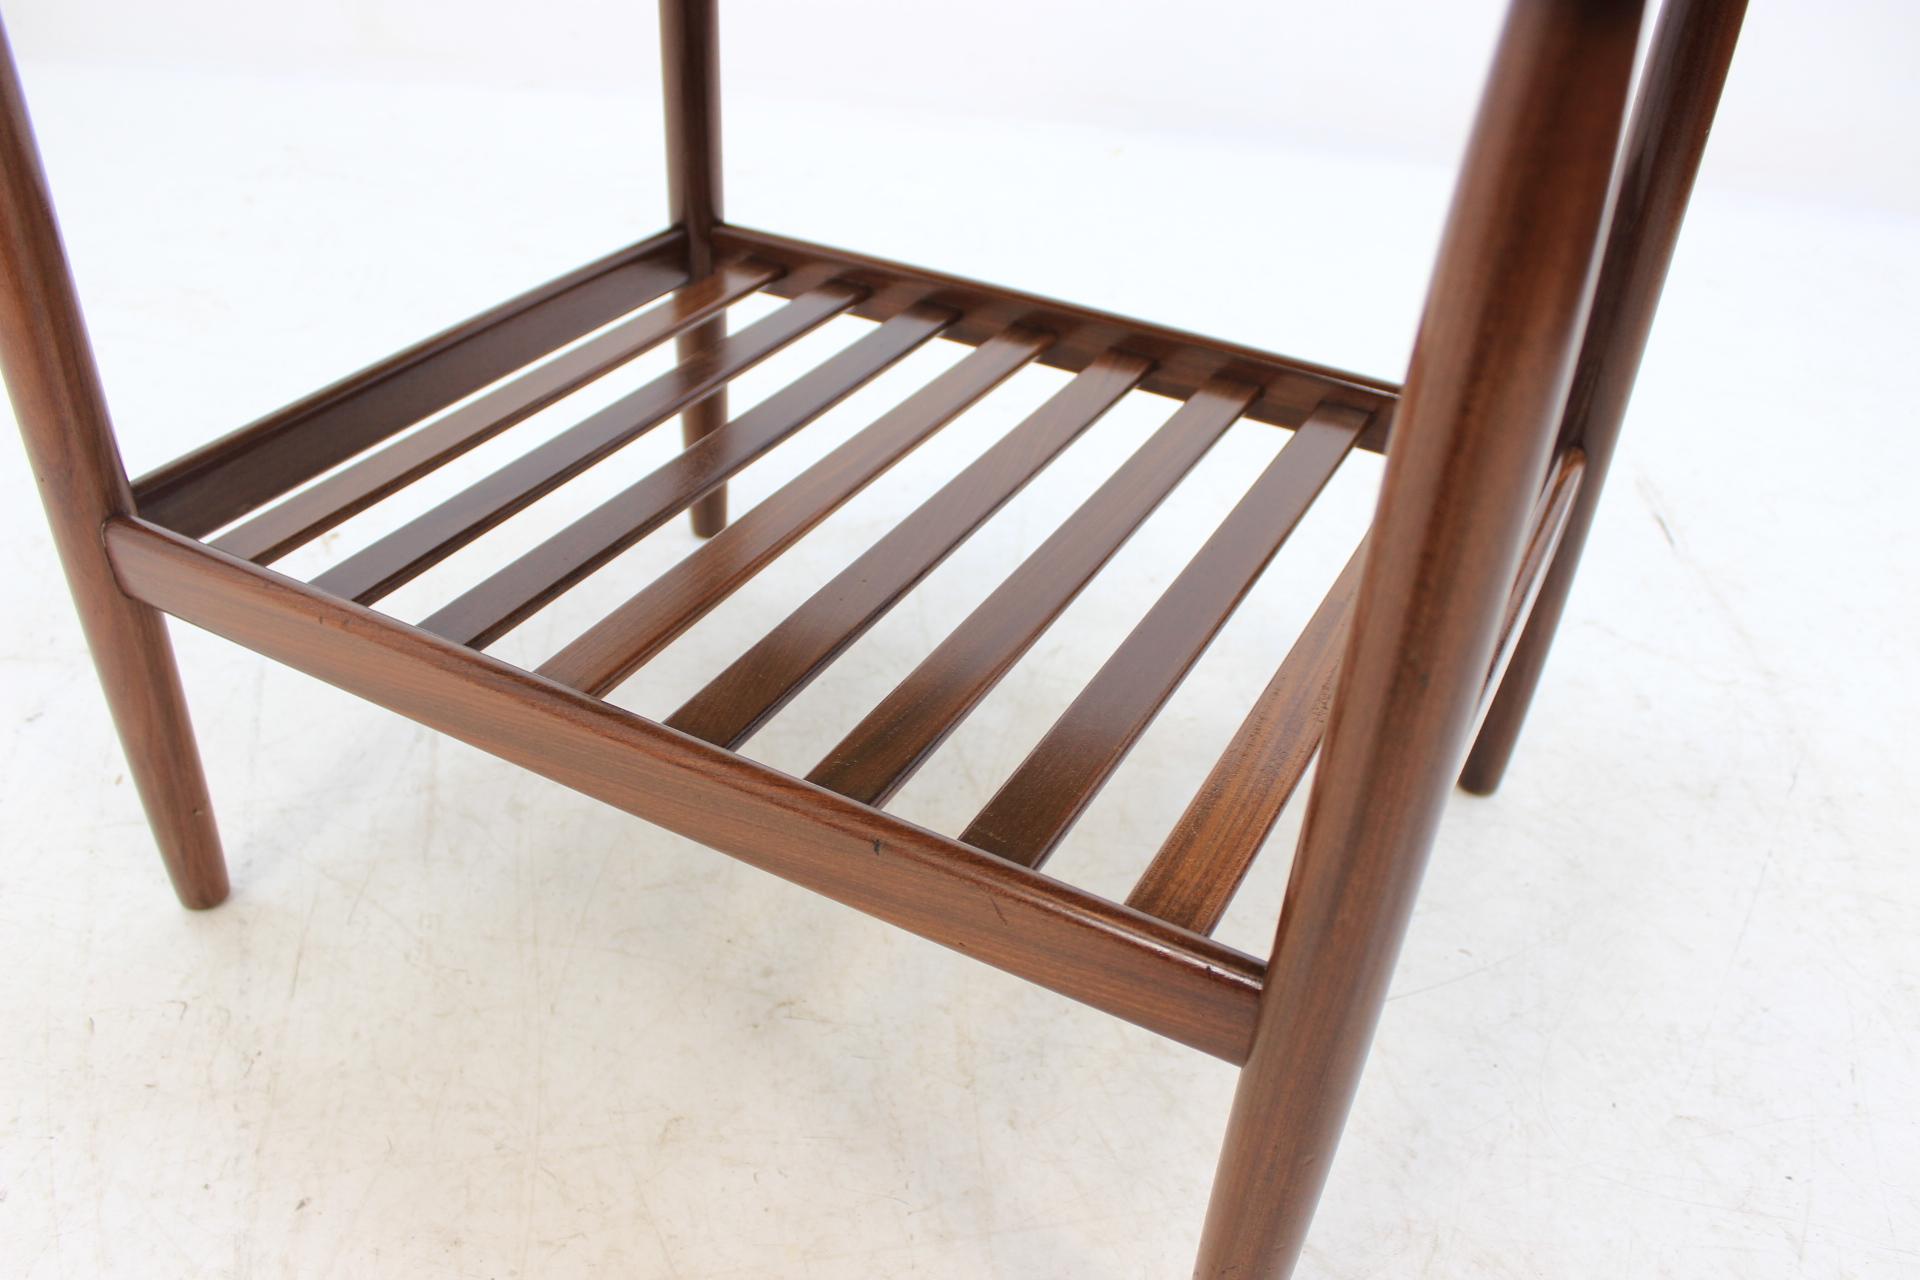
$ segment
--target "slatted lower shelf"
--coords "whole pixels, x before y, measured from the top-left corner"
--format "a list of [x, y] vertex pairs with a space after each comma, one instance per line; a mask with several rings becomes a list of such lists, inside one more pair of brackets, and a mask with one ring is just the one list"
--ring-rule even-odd
[[[633, 305], [622, 315], [599, 293], [518, 372], [483, 364], [436, 387], [429, 343], [298, 408], [302, 415], [353, 421], [359, 454], [301, 439], [295, 420], [259, 424], [141, 484], [166, 500], [162, 520], [218, 552], [195, 570], [192, 544], [130, 527], [114, 537], [116, 564], [134, 593], [343, 684], [347, 669], [277, 631], [303, 610], [337, 637], [358, 629], [430, 666], [473, 651], [459, 687], [501, 685], [563, 723], [590, 704], [611, 752], [623, 736], [713, 773], [716, 759], [738, 760], [744, 810], [800, 805], [838, 832], [852, 822], [877, 858], [913, 845], [900, 885], [1037, 896], [1049, 904], [1038, 932], [1090, 930], [1168, 981], [1199, 1012], [1179, 1013], [1170, 995], [1114, 997], [1095, 975], [1049, 978], [1041, 941], [994, 961], [1232, 1059], [1248, 1034], [1259, 962], [1208, 940], [1318, 746], [1364, 555], [1360, 547], [1292, 646], [1275, 645], [1272, 681], [1246, 695], [1247, 718], [1158, 850], [1141, 849], [1142, 876], [1120, 906], [1037, 872], [1110, 779], [1354, 449], [1380, 447], [1394, 394], [1385, 384], [871, 259], [728, 228], [714, 273], [688, 280], [669, 236], [610, 259]], [[1275, 422], [1291, 435], [1048, 730], [957, 834], [916, 834], [881, 810], [1020, 661], [1238, 421]], [[733, 754], [1067, 449], [1143, 388], [1178, 400], [1162, 423], [1030, 551], [799, 781]], [[599, 701], [900, 461], [1036, 362], [1065, 371], [1057, 390], [917, 503], [656, 726]], [[733, 522], [521, 674], [478, 653], [930, 342], [971, 348], [736, 517]], [[405, 626], [364, 610], [807, 335], [847, 315], [872, 321], [864, 334]], [[604, 376], [696, 333], [709, 338], [676, 364], [383, 531], [299, 585], [263, 569], [399, 493]], [[849, 886], [850, 868], [774, 869], [954, 945], [992, 951], [990, 923], [963, 911], [931, 924], [910, 907]], [[594, 761], [529, 766], [674, 826]], [[442, 723], [413, 687], [353, 687], [429, 723]], [[281, 491], [236, 496], [204, 476], [272, 476]], [[691, 833], [752, 860], [747, 832], [693, 825]], [[758, 294], [767, 313], [730, 331], [712, 322]], [[452, 729], [517, 760], [514, 746], [455, 716]], [[848, 857], [824, 834], [814, 857]], [[284, 613], [263, 621], [232, 601]]]

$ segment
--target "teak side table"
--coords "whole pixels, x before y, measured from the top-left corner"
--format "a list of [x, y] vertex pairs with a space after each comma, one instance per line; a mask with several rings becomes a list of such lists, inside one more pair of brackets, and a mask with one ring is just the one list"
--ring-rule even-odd
[[[1401, 386], [1000, 288], [737, 226], [722, 218], [715, 0], [661, 0], [671, 227], [447, 330], [131, 482], [123, 469], [10, 55], [0, 58], [0, 360], [92, 654], [168, 872], [185, 905], [211, 908], [228, 894], [224, 861], [162, 614], [195, 624], [577, 790], [988, 963], [1242, 1067], [1195, 1275], [1281, 1278], [1296, 1260], [1356, 1086], [1449, 784], [1490, 793], [1500, 780], [1540, 673], [1589, 528], [1743, 16], [1743, 0], [1668, 0], [1636, 95], [1630, 88], [1642, 6], [1622, 0], [1514, 0], [1472, 133], [1408, 374]], [[1352, 449], [1387, 454], [1375, 523], [1123, 904], [1088, 893], [1039, 870]], [[1031, 753], [956, 837], [913, 826], [881, 807], [995, 685], [1226, 428], [1243, 419], [1290, 431], [1288, 443]], [[1181, 400], [1173, 416], [802, 779], [735, 754], [743, 742], [1108, 408], [1138, 389]], [[1073, 374], [1058, 390], [662, 723], [635, 716], [601, 698], [890, 466], [1032, 361]], [[267, 565], [668, 338], [679, 364], [303, 583]], [[381, 598], [624, 445], [678, 416], [685, 451], [412, 626], [373, 610]], [[530, 672], [488, 656], [484, 648], [682, 510], [706, 542]], [[936, 338], [971, 349], [953, 365], [728, 524], [726, 479], [906, 355]], [[1315, 751], [1320, 758], [1272, 952], [1264, 962], [1209, 937]], [[873, 322], [862, 337], [743, 414], [727, 415], [729, 379], [841, 315]], [[787, 302], [731, 333], [726, 307], [758, 291]]]

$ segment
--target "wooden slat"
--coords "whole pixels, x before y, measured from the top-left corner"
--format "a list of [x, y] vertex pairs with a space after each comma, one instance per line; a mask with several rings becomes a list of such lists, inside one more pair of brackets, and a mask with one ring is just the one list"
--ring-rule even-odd
[[115, 520], [103, 532], [117, 581], [132, 595], [178, 617], [585, 794], [910, 931], [1232, 1063], [1247, 1054], [1264, 970], [1257, 958], [963, 847], [952, 840], [657, 725], [603, 702], [139, 521]]
[[[964, 315], [947, 337], [973, 343], [1014, 322], [1058, 335], [1041, 360], [1050, 366], [1077, 372], [1109, 349], [1125, 349], [1155, 362], [1142, 388], [1183, 400], [1216, 376], [1225, 376], [1263, 388], [1245, 416], [1260, 422], [1295, 427], [1324, 401], [1374, 413], [1374, 420], [1357, 444], [1361, 449], [1383, 450], [1400, 389], [1395, 383], [974, 280], [735, 225], [725, 225], [715, 230], [715, 246], [726, 252], [747, 253], [789, 266], [831, 264], [847, 279], [875, 290], [909, 281], [923, 285], [926, 301], [951, 307]], [[881, 293], [875, 292], [856, 307], [856, 313], [874, 319], [884, 318]], [[771, 290], [783, 294], [789, 286], [777, 281]]]
[[331, 475], [213, 540], [213, 546], [241, 558], [267, 564], [599, 377], [703, 321], [776, 277], [779, 269], [752, 262], [734, 262], [671, 295], [660, 304], [455, 409], [409, 435]]
[[363, 604], [377, 600], [566, 481], [725, 384], [730, 379], [846, 309], [859, 295], [858, 289], [832, 283], [817, 288], [558, 435], [316, 577], [316, 587]]
[[1206, 647], [1337, 468], [1366, 424], [1366, 414], [1322, 407], [1302, 425], [1198, 553], [962, 835], [963, 842], [1028, 866], [1039, 866], [1062, 839]]
[[[1366, 551], [1362, 542], [1126, 901], [1128, 906], [1201, 934], [1215, 929], [1319, 747], [1344, 649]], [[1583, 457], [1575, 449], [1561, 459], [1543, 493], [1503, 621], [1499, 654], [1487, 684], [1490, 695], [1556, 547], [1581, 479]]]
[[734, 420], [690, 445], [682, 453], [425, 619], [420, 627], [457, 643], [486, 645], [705, 494], [934, 336], [955, 317], [941, 308], [918, 306], [903, 312]]
[[717, 745], [738, 746], [861, 635], [1058, 454], [1139, 381], [1149, 367], [1145, 359], [1112, 352], [1090, 366], [907, 517], [693, 697], [666, 722], [671, 727]]
[[158, 468], [134, 482], [135, 495], [142, 515], [191, 536], [202, 536], [277, 498], [373, 445], [517, 369], [686, 283], [686, 237], [677, 228], [619, 251], [488, 310]]
[[747, 512], [552, 657], [538, 670], [543, 677], [598, 696], [609, 692], [797, 540], [951, 420], [1036, 357], [1050, 338], [1028, 330], [1011, 330], [985, 341], [966, 357]]
[[898, 686], [842, 740], [808, 776], [809, 781], [866, 803], [884, 803], [1005, 675], [1245, 409], [1257, 392], [1253, 387], [1218, 378], [1195, 394]]
[[1351, 619], [1352, 605], [1365, 562], [1366, 544], [1363, 540], [1316, 610], [1273, 677], [1137, 883], [1127, 901], [1135, 909], [1201, 933], [1212, 933], [1318, 749]]

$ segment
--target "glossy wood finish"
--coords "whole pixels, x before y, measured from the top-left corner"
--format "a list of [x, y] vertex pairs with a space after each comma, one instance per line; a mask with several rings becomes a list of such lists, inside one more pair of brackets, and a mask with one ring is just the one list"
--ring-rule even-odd
[[1139, 382], [1149, 365], [1134, 356], [1110, 354], [1093, 363], [869, 549], [687, 702], [665, 723], [679, 731], [726, 748], [738, 746], [854, 641], [1065, 448]]
[[[1076, 373], [1113, 349], [1149, 358], [1154, 363], [1141, 387], [1183, 401], [1219, 376], [1262, 388], [1245, 415], [1252, 420], [1290, 427], [1297, 426], [1324, 401], [1377, 415], [1358, 447], [1372, 451], [1383, 450], [1399, 388], [1389, 382], [998, 286], [729, 224], [715, 231], [719, 251], [749, 255], [795, 269], [829, 264], [847, 281], [863, 284], [874, 292], [854, 312], [870, 319], [885, 319], [883, 287], [905, 283], [923, 284], [925, 301], [958, 310], [965, 318], [945, 336], [974, 343], [1017, 324], [1055, 336], [1041, 362]], [[790, 286], [776, 281], [769, 291], [784, 294]]]
[[1348, 633], [1366, 551], [1365, 542], [1353, 554], [1127, 899], [1130, 907], [1208, 935], [1214, 930], [1318, 749], [1331, 702], [1333, 684]]
[[[1367, 547], [1364, 539], [1327, 593], [1274, 676], [1126, 900], [1135, 909], [1204, 934], [1213, 932], [1316, 753], [1332, 703], [1333, 686], [1348, 636]], [[1527, 616], [1562, 534], [1581, 479], [1585, 459], [1573, 449], [1558, 461], [1538, 504], [1496, 640], [1496, 661], [1486, 683], [1490, 695]]]
[[1586, 474], [1586, 457], [1577, 447], [1564, 451], [1555, 462], [1547, 484], [1538, 501], [1511, 592], [1496, 637], [1494, 661], [1486, 678], [1483, 710], [1490, 705], [1519, 642], [1567, 530]]
[[[690, 447], [722, 428], [728, 419], [728, 392], [724, 384], [711, 395], [686, 407], [680, 415], [683, 442]], [[688, 512], [691, 526], [696, 536], [711, 537], [726, 525], [727, 517], [727, 493], [724, 483], [716, 486], [691, 505]], [[677, 338], [677, 352], [683, 363], [696, 361], [709, 350], [724, 343], [727, 335], [727, 319], [723, 314]]]
[[716, 260], [713, 234], [723, 217], [723, 179], [719, 79], [718, 15], [715, 0], [659, 0], [659, 21], [670, 224], [686, 233], [688, 272], [695, 280], [710, 273]]
[[869, 803], [884, 803], [992, 689], [1246, 408], [1255, 389], [1220, 378], [1190, 399], [984, 601], [807, 776], [810, 782]]
[[1324, 405], [1303, 424], [1126, 639], [962, 834], [962, 842], [1028, 866], [1040, 866], [1061, 841], [1196, 662], [1337, 469], [1368, 422], [1367, 414]]
[[[1604, 231], [1639, 17], [1627, 0], [1516, 0], [1498, 49], [1447, 228], [1406, 387], [1036, 296], [723, 223], [716, 16], [713, 0], [661, 0], [672, 229], [509, 302], [127, 484], [10, 64], [0, 85], [0, 356], [91, 648], [142, 796], [182, 900], [205, 907], [226, 894], [225, 872], [159, 608], [720, 851], [1243, 1068], [1195, 1273], [1210, 1280], [1280, 1280], [1298, 1255], [1359, 1076], [1450, 780], [1484, 709], [1485, 727], [1462, 782], [1489, 789], [1504, 768], [1585, 538], [1744, 9], [1739, 0], [1671, 0], [1663, 13]], [[1127, 900], [1116, 904], [1036, 871], [1143, 733], [1352, 448], [1383, 449], [1392, 444], [1375, 524], [1285, 657]], [[887, 815], [882, 805], [1022, 657], [1230, 425], [1242, 416], [1296, 433], [966, 831], [952, 838]], [[736, 754], [737, 747], [1121, 398], [1145, 389], [1185, 402], [801, 781]], [[661, 725], [600, 699], [924, 441], [1035, 360], [1075, 375], [1047, 404], [990, 444]], [[671, 337], [680, 365], [303, 584], [249, 561], [268, 561], [384, 501], [444, 463]], [[410, 626], [363, 607], [677, 414], [684, 451]], [[530, 673], [478, 651], [683, 509], [709, 539]], [[922, 344], [946, 339], [974, 349], [726, 526], [727, 480]], [[1270, 964], [1207, 938], [1319, 750], [1319, 761]], [[851, 313], [877, 326], [748, 411], [728, 419], [727, 382], [821, 324]], [[731, 334], [723, 308], [760, 288], [789, 303]]]
[[131, 593], [160, 609], [546, 777], [932, 940], [1232, 1063], [1247, 1051], [1262, 969], [1253, 957], [1012, 865], [498, 661], [137, 520], [109, 523], [105, 543], [118, 579]]
[[609, 256], [489, 310], [167, 464], [135, 481], [133, 489], [141, 514], [191, 536], [205, 535], [269, 502], [503, 376], [687, 282], [684, 236], [671, 230]]
[[538, 673], [561, 684], [598, 695], [609, 692], [752, 577], [788, 547], [942, 427], [1043, 352], [1047, 337], [1016, 328], [983, 342], [971, 354], [802, 473], [554, 655]]
[[[687, 233], [687, 264], [691, 278], [701, 279], [715, 268], [713, 233], [723, 214], [723, 179], [717, 7], [714, 0], [660, 0], [659, 19], [670, 222]], [[727, 390], [723, 387], [710, 396], [687, 407], [681, 414], [683, 439], [689, 446], [727, 423]], [[712, 536], [726, 523], [726, 492], [722, 485], [703, 496], [690, 511], [692, 526], [698, 536]], [[683, 363], [698, 359], [703, 352], [724, 342], [727, 330], [726, 318], [721, 315], [678, 339], [678, 355]]]
[[314, 582], [326, 591], [362, 603], [374, 602], [580, 472], [602, 460], [735, 376], [847, 309], [859, 296], [858, 288], [828, 283], [808, 292], [687, 364], [679, 366], [582, 421], [321, 574]]
[[1561, 427], [1561, 442], [1584, 450], [1588, 470], [1561, 545], [1460, 778], [1463, 787], [1489, 795], [1503, 778], [1562, 616], [1611, 461], [1742, 24], [1746, 0], [1668, 0], [1663, 7], [1633, 110], [1609, 232], [1588, 324]]
[[915, 307], [901, 313], [722, 428], [696, 440], [677, 456], [425, 619], [422, 628], [459, 643], [484, 646], [682, 510], [693, 508], [730, 476], [809, 423], [935, 335], [952, 320], [952, 313], [937, 308]]
[[761, 264], [733, 263], [678, 291], [653, 307], [464, 404], [423, 427], [315, 483], [213, 540], [213, 545], [240, 558], [268, 564], [617, 367], [707, 319], [774, 278], [779, 270]]
[[[81, 624], [135, 784], [180, 902], [193, 909], [215, 906], [228, 894], [228, 879], [207, 788], [164, 621], [153, 609], [121, 593], [103, 553], [99, 534], [106, 520], [133, 513], [134, 500], [117, 446], [5, 32], [0, 29], [0, 267], [0, 364]], [[33, 803], [30, 797], [14, 796], [14, 804]]]
[[1640, 23], [1636, 7], [1611, 0], [1517, 0], [1500, 40], [1444, 235], [1394, 434], [1349, 639], [1273, 952], [1252, 1054], [1240, 1077], [1195, 1272], [1198, 1277], [1284, 1277], [1296, 1261], [1351, 1103], [1450, 783], [1466, 748], [1534, 503], [1543, 482], [1585, 309]]

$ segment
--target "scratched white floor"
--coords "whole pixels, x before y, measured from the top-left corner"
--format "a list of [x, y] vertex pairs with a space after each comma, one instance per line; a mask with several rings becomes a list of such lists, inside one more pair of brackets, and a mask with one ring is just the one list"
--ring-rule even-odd
[[[573, 796], [201, 634], [176, 632], [234, 873], [233, 901], [199, 916], [173, 907], [112, 743], [23, 464], [0, 446], [5, 796], [0, 891], [0, 1274], [30, 1276], [1166, 1277], [1186, 1272], [1233, 1072]], [[1913, 829], [1916, 610], [1911, 298], [1920, 290], [1914, 223], [1710, 191], [1686, 238], [1585, 575], [1519, 763], [1497, 800], [1459, 799], [1447, 820], [1367, 1075], [1302, 1267], [1303, 1276], [1911, 1277], [1920, 1274], [1920, 848]], [[182, 80], [32, 66], [29, 80], [111, 392], [136, 471], [460, 315], [652, 227], [660, 202], [647, 99]], [[991, 138], [960, 122], [852, 120], [749, 100], [736, 109], [734, 199], [738, 216], [1386, 373], [1400, 368], [1448, 177], [1441, 169], [1044, 130]], [[1229, 440], [898, 806], [955, 831], [1092, 669], [1275, 441], [1257, 429]], [[1121, 892], [1238, 714], [1231, 691], [1263, 676], [1366, 500], [1351, 484], [1237, 621], [1057, 863], [1063, 874]], [[755, 744], [757, 755], [802, 767], [906, 668], [1006, 562], [1153, 422], [1149, 411], [1104, 424]], [[888, 509], [864, 498], [620, 698], [663, 711], [845, 558]], [[676, 524], [612, 568], [613, 588], [556, 610], [503, 648], [532, 655], [689, 542]], [[905, 157], [898, 184], [848, 183], [795, 144], [844, 127]], [[1263, 947], [1285, 878], [1286, 825], [1224, 931], [1238, 946]], [[1234, 175], [1211, 234], [1194, 238], [1179, 172]], [[940, 159], [1002, 185], [1004, 206], [966, 205], [926, 176]], [[830, 439], [906, 384], [884, 382], [819, 428]], [[967, 428], [987, 433], [1048, 384], [1037, 374]], [[597, 493], [657, 457], [644, 446], [582, 482]], [[735, 497], [754, 501], [799, 453], [749, 471]], [[938, 444], [901, 474], [924, 492], [946, 465]], [[564, 500], [515, 523], [524, 537], [564, 517]], [[1212, 270], [1219, 245], [1270, 244]]]

